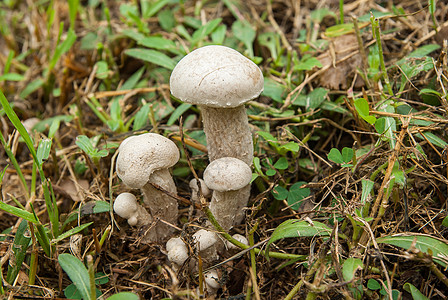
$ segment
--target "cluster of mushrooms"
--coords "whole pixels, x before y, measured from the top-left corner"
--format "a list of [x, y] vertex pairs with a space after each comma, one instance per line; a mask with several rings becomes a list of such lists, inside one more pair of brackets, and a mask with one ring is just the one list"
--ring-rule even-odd
[[[253, 157], [253, 144], [245, 107], [246, 102], [259, 96], [263, 89], [263, 74], [257, 65], [237, 51], [223, 46], [212, 45], [197, 49], [181, 59], [171, 74], [170, 87], [173, 96], [187, 103], [200, 106], [210, 163], [205, 170], [199, 185], [194, 178], [190, 183], [192, 191], [192, 200], [197, 197], [200, 185], [202, 195], [211, 197], [209, 208], [220, 225], [226, 230], [241, 223], [244, 217], [244, 208], [248, 202], [250, 194], [251, 168]], [[179, 150], [171, 140], [155, 133], [147, 133], [126, 138], [119, 147], [116, 168], [118, 176], [127, 187], [141, 190], [145, 206], [149, 207], [149, 212], [140, 204], [132, 193], [122, 193], [114, 201], [114, 212], [127, 220], [130, 225], [139, 227], [152, 225], [145, 237], [146, 241], [163, 242], [169, 239], [166, 245], [167, 256], [175, 268], [182, 266], [189, 256], [188, 247], [181, 238], [173, 236], [178, 219], [178, 204], [176, 199], [170, 196], [178, 193], [169, 169], [179, 161]], [[194, 234], [195, 247], [202, 257], [215, 256], [218, 243], [230, 248], [222, 242], [215, 232], [201, 229]], [[204, 274], [207, 287], [212, 291], [220, 287], [216, 280], [216, 271]], [[247, 244], [243, 236], [236, 235], [235, 238]], [[156, 189], [156, 185], [164, 190]]]

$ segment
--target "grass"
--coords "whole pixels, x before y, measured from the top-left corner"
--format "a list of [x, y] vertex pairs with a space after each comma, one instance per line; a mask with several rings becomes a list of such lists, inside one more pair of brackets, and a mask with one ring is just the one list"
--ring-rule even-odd
[[[447, 47], [442, 38], [448, 27], [446, 16], [447, 4], [442, 1], [390, 1], [355, 4], [335, 0], [331, 4], [315, 1], [175, 1], [163, 0], [130, 2], [118, 1], [7, 1], [0, 3], [0, 189], [0, 231], [1, 275], [0, 296], [18, 298], [30, 296], [100, 299], [198, 299], [203, 286], [203, 271], [216, 267], [222, 288], [209, 297], [257, 299], [400, 299], [440, 299], [448, 297], [448, 282], [444, 275], [448, 262], [448, 227], [447, 204], [448, 190], [446, 117], [448, 80]], [[265, 89], [260, 97], [247, 103], [248, 117], [255, 139], [251, 198], [244, 223], [224, 233], [205, 203], [192, 205], [188, 182], [203, 172], [208, 163], [199, 109], [169, 96], [169, 77], [177, 62], [192, 50], [210, 44], [219, 44], [234, 48], [258, 64], [264, 73]], [[181, 214], [176, 235], [192, 246], [191, 237], [207, 218], [221, 236], [238, 246], [240, 251], [223, 254], [217, 262], [190, 252], [190, 261], [200, 260], [199, 271], [184, 266], [175, 271], [166, 259], [163, 244], [140, 244], [141, 232], [113, 214], [112, 202], [120, 192], [129, 191], [118, 179], [114, 167], [117, 146], [128, 136], [150, 131], [169, 137], [178, 144], [182, 157], [172, 170], [177, 187]], [[246, 235], [249, 247], [231, 238], [234, 233]], [[38, 121], [31, 130], [25, 121], [35, 117]], [[80, 182], [88, 182], [87, 190]]]

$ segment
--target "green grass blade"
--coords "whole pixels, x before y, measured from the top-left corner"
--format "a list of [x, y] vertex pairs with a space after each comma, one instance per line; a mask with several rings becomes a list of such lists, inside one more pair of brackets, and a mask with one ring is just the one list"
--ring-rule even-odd
[[58, 259], [59, 263], [63, 270], [65, 271], [80, 293], [83, 299], [88, 300], [94, 300], [91, 298], [90, 283], [89, 274], [87, 269], [83, 263], [79, 259], [72, 255], [68, 254], [59, 254]]
[[136, 300], [140, 299], [138, 295], [128, 292], [122, 292], [117, 294], [110, 296], [112, 297], [108, 297], [107, 300]]
[[7, 144], [2, 133], [0, 131], [0, 141], [7, 155], [15, 169], [20, 180], [25, 190], [27, 195], [29, 195], [29, 188], [26, 182], [25, 178], [17, 161], [9, 146]]
[[0, 210], [3, 210], [18, 217], [35, 224], [39, 224], [39, 221], [32, 213], [22, 209], [5, 203], [0, 201]]
[[92, 222], [88, 223], [78, 226], [69, 230], [58, 236], [58, 238], [51, 240], [52, 244], [55, 244], [62, 240], [71, 236], [83, 230], [92, 224], [94, 223]]
[[2, 106], [7, 116], [16, 129], [17, 129], [25, 142], [31, 153], [31, 154], [36, 162], [37, 161], [37, 157], [36, 152], [33, 145], [33, 142], [27, 131], [10, 105], [8, 101], [2, 92], [1, 90], [0, 92], [0, 103]]
[[24, 219], [20, 224], [15, 235], [14, 241], [12, 249], [13, 249], [13, 253], [10, 260], [7, 273], [6, 280], [9, 284], [13, 284], [20, 270], [22, 264], [25, 258], [27, 249], [29, 245], [31, 238], [27, 232], [28, 228], [27, 223]]

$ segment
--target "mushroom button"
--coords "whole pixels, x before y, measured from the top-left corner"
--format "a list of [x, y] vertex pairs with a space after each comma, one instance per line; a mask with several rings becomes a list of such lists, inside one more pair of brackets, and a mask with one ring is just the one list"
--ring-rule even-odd
[[210, 161], [223, 157], [233, 157], [238, 158], [251, 166], [253, 158], [253, 148], [252, 137], [244, 105], [248, 101], [254, 99], [262, 92], [264, 83], [263, 75], [259, 67], [250, 60], [235, 50], [224, 46], [211, 45], [196, 49], [179, 61], [172, 73], [170, 79], [170, 87], [172, 95], [187, 103], [195, 104], [201, 107], [204, 130], [206, 136], [208, 152]]

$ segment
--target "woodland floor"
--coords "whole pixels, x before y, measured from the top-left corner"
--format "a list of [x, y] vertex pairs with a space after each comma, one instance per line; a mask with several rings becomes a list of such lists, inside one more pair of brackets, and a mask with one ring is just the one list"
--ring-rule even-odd
[[[191, 245], [191, 259], [196, 258], [191, 237], [204, 223], [205, 215], [181, 198], [190, 199], [189, 181], [193, 178], [188, 159], [200, 177], [208, 163], [199, 108], [186, 106], [169, 95], [169, 76], [173, 67], [186, 53], [206, 44], [222, 44], [240, 51], [259, 65], [265, 77], [265, 92], [247, 104], [249, 122], [254, 135], [255, 156], [251, 196], [244, 223], [230, 231], [248, 236], [252, 230], [255, 243], [269, 239], [278, 226], [289, 219], [325, 225], [332, 229], [328, 238], [294, 229], [289, 238], [275, 240], [270, 251], [307, 256], [304, 260], [292, 261], [246, 253], [217, 268], [222, 286], [215, 297], [225, 299], [382, 299], [393, 293], [393, 299], [443, 299], [448, 297], [446, 273], [448, 240], [447, 92], [448, 88], [447, 45], [442, 43], [448, 36], [448, 1], [344, 1], [342, 25], [339, 2], [307, 0], [187, 1], [58, 1], [7, 0], [0, 4], [0, 89], [21, 121], [37, 118], [40, 122], [31, 133], [36, 149], [38, 142], [50, 138], [53, 142], [41, 169], [53, 187], [60, 223], [74, 216], [61, 232], [89, 222], [94, 223], [77, 234], [55, 242], [50, 258], [33, 238], [16, 281], [6, 282], [8, 267], [17, 259], [13, 244], [20, 218], [0, 209], [0, 252], [3, 281], [0, 298], [21, 299], [64, 298], [64, 289], [72, 282], [57, 262], [59, 253], [70, 253], [85, 262], [87, 255], [93, 254], [95, 271], [103, 273], [106, 279], [97, 286], [104, 299], [123, 290], [135, 293], [143, 299], [196, 299], [200, 280], [197, 271], [184, 267], [175, 272], [167, 259], [164, 244], [140, 243], [142, 233], [118, 216], [114, 216], [97, 203], [110, 203], [120, 192], [131, 191], [120, 182], [113, 167], [117, 145], [126, 137], [146, 131], [159, 133], [175, 141], [181, 150], [181, 159], [172, 170], [179, 196], [180, 217], [176, 234]], [[43, 186], [38, 178], [33, 184], [33, 158], [3, 108], [0, 112], [0, 129], [6, 143], [0, 148], [1, 202], [17, 207], [14, 198], [29, 211], [31, 202], [41, 223], [50, 228]], [[392, 237], [396, 233], [412, 238], [407, 242], [376, 242], [381, 237]], [[189, 157], [183, 152], [180, 130], [180, 115], [182, 119]], [[378, 21], [382, 52], [378, 49], [372, 25]], [[87, 136], [88, 149], [77, 146], [81, 136]], [[94, 244], [104, 233], [105, 241], [101, 248]], [[10, 150], [18, 164], [16, 168], [7, 155]], [[220, 262], [204, 259], [205, 267]], [[30, 269], [37, 271], [30, 286]], [[20, 179], [18, 168], [23, 173], [27, 189]], [[239, 252], [221, 254], [223, 260]], [[370, 11], [377, 19], [370, 20]]]

